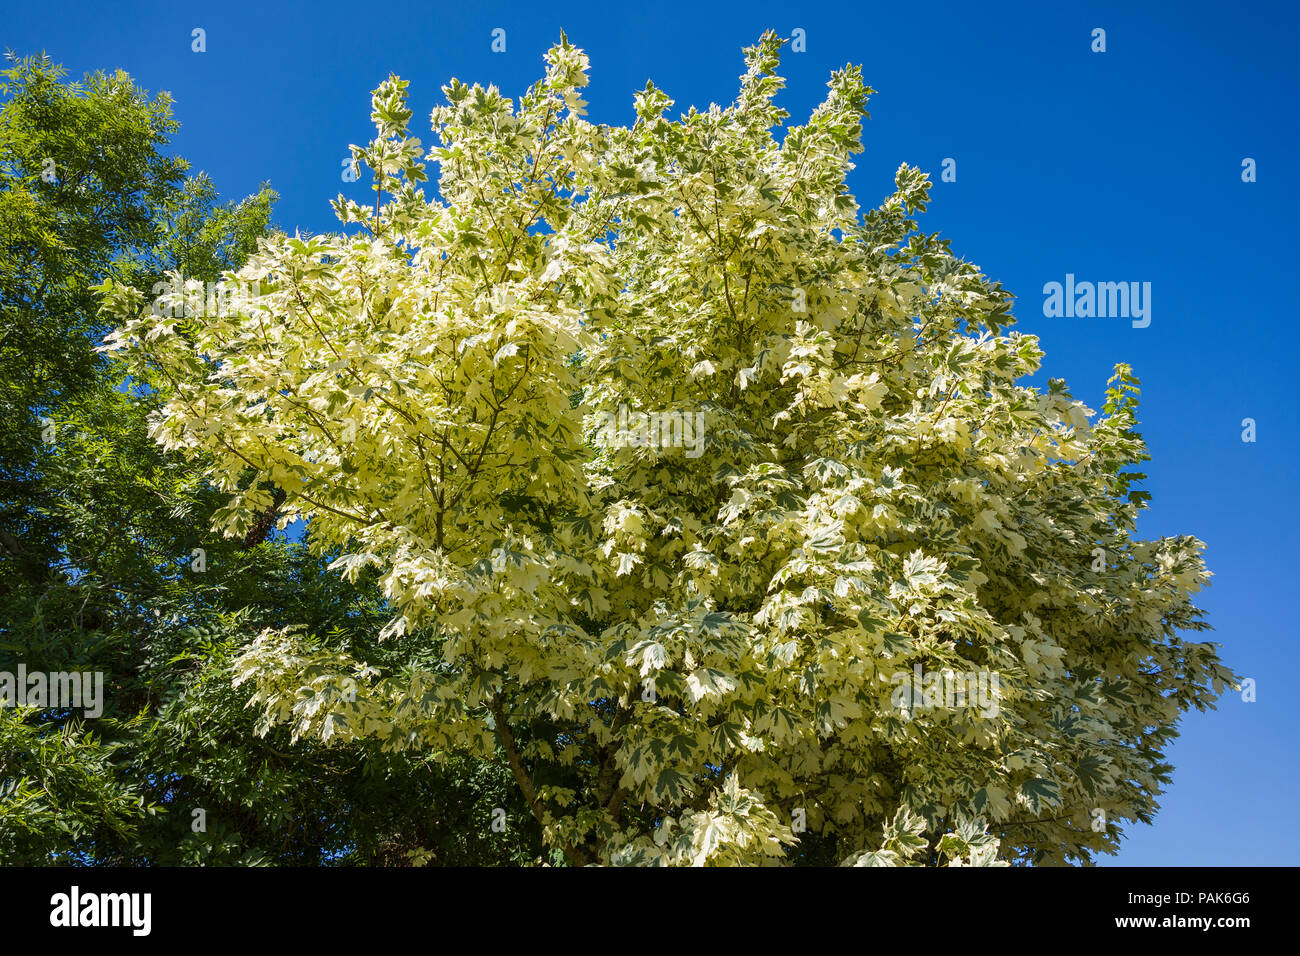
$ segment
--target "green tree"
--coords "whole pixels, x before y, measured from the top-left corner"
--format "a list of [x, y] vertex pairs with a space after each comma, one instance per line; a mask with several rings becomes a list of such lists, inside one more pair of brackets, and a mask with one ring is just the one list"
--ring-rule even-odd
[[[0, 262], [0, 448], [0, 606], [4, 610], [0, 668], [19, 659], [37, 669], [54, 660], [83, 663], [95, 652], [60, 627], [72, 611], [78, 628], [95, 630], [99, 607], [85, 603], [68, 604], [61, 584], [67, 542], [54, 512], [63, 505], [59, 492], [45, 480], [46, 452], [57, 447], [57, 410], [93, 407], [104, 380], [91, 338], [102, 325], [91, 288], [112, 266], [122, 247], [148, 242], [153, 236], [153, 209], [182, 182], [184, 166], [157, 153], [157, 147], [174, 129], [165, 97], [141, 97], [123, 74], [88, 76], [84, 85], [64, 83], [64, 71], [43, 56], [20, 59], [12, 55], [0, 86], [0, 231], [5, 236]], [[0, 712], [4, 741], [0, 774], [7, 795], [0, 803], [0, 857], [21, 859], [77, 844], [96, 824], [128, 833], [140, 810], [138, 795], [114, 779], [114, 749], [72, 723], [40, 724], [41, 713]], [[33, 625], [24, 635], [19, 619]]]
[[[266, 229], [274, 196], [267, 188], [242, 202], [220, 205], [211, 180], [161, 152], [175, 129], [165, 93], [152, 98], [121, 73], [68, 84], [61, 69], [42, 56], [15, 61], [5, 74], [0, 119], [0, 215], [6, 240], [0, 255], [0, 393], [4, 450], [0, 470], [0, 671], [100, 671], [106, 675], [104, 714], [94, 720], [54, 707], [0, 710], [0, 862], [133, 864], [517, 862], [540, 849], [539, 829], [515, 826], [502, 838], [487, 828], [492, 809], [516, 802], [505, 769], [457, 762], [430, 769], [419, 755], [384, 754], [366, 741], [348, 749], [290, 742], [288, 731], [258, 739], [246, 698], [231, 686], [231, 663], [260, 629], [302, 623], [363, 658], [375, 653], [374, 634], [388, 615], [373, 580], [351, 585], [324, 571], [325, 560], [275, 533], [275, 497], [245, 536], [227, 541], [208, 530], [224, 496], [181, 456], [163, 452], [148, 435], [148, 416], [159, 407], [155, 383], [94, 352], [105, 328], [92, 287], [106, 277], [151, 290], [169, 271], [203, 283], [242, 263]], [[390, 668], [403, 664], [390, 653], [375, 660]]]
[[[380, 667], [297, 626], [267, 630], [234, 666], [264, 712], [261, 728], [336, 746], [369, 739], [390, 751], [505, 760], [549, 846], [582, 863], [1061, 863], [1115, 850], [1125, 825], [1153, 818], [1180, 713], [1208, 706], [1231, 679], [1212, 645], [1183, 636], [1206, 627], [1190, 598], [1209, 578], [1194, 537], [1139, 540], [1137, 378], [1120, 365], [1100, 415], [1073, 398], [1059, 379], [1042, 389], [1019, 384], [1043, 359], [1035, 337], [1012, 331], [1008, 294], [913, 221], [927, 203], [927, 178], [904, 164], [882, 206], [863, 212], [845, 186], [870, 91], [852, 66], [832, 74], [825, 103], [778, 140], [779, 39], [770, 33], [749, 51], [736, 102], [668, 119], [669, 96], [647, 84], [630, 128], [595, 126], [581, 117], [588, 59], [565, 39], [548, 53], [546, 76], [515, 103], [494, 89], [451, 82], [433, 115], [434, 149], [408, 137], [405, 82], [390, 76], [372, 98], [376, 138], [353, 154], [375, 174], [374, 207], [339, 198], [334, 208], [354, 235], [267, 238], [234, 279], [259, 285], [244, 308], [191, 322], [153, 313], [139, 290], [106, 283], [106, 306], [123, 323], [108, 344], [166, 392], [153, 434], [168, 451], [190, 456], [231, 500], [216, 516], [226, 535], [244, 536], [282, 488], [284, 515], [311, 518], [312, 546], [349, 580], [377, 574], [394, 615], [378, 636], [403, 650], [403, 666]], [[438, 163], [438, 199], [423, 194], [424, 158]]]

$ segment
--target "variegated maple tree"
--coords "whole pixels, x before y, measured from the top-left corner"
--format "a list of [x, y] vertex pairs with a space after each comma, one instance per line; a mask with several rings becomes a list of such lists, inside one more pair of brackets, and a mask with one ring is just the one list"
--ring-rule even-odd
[[[668, 118], [671, 99], [651, 84], [637, 95], [631, 127], [596, 126], [582, 117], [588, 58], [565, 39], [548, 53], [546, 76], [515, 103], [497, 90], [451, 82], [433, 116], [434, 148], [409, 137], [405, 82], [391, 76], [372, 97], [376, 139], [353, 154], [374, 173], [374, 206], [339, 198], [340, 235], [270, 238], [232, 281], [255, 284], [256, 296], [196, 318], [124, 286], [105, 287], [106, 307], [123, 321], [107, 347], [126, 356], [166, 394], [153, 434], [168, 449], [192, 452], [230, 497], [220, 528], [242, 535], [282, 491], [281, 515], [310, 519], [310, 539], [344, 575], [378, 574], [394, 614], [383, 636], [410, 644], [410, 667], [376, 674], [320, 635], [268, 631], [251, 643], [238, 673], [266, 718], [323, 740], [378, 736], [390, 747], [506, 761], [549, 843], [572, 863], [1061, 863], [1115, 850], [1125, 823], [1152, 819], [1180, 713], [1208, 706], [1232, 678], [1212, 646], [1181, 635], [1206, 627], [1190, 598], [1208, 579], [1196, 538], [1134, 538], [1145, 496], [1131, 467], [1148, 457], [1135, 427], [1137, 380], [1121, 365], [1098, 415], [1053, 379], [1045, 390], [1017, 383], [1041, 366], [1036, 338], [1010, 331], [1009, 295], [912, 220], [927, 202], [927, 177], [905, 164], [883, 206], [863, 213], [846, 187], [870, 92], [854, 67], [836, 72], [811, 120], [776, 137], [788, 115], [774, 104], [780, 39], [768, 33], [750, 50], [735, 104]], [[899, 693], [898, 674], [994, 673], [995, 707]], [[666, 425], [653, 440], [607, 429], [614, 415], [703, 422], [702, 450], [690, 455]], [[439, 169], [436, 199], [423, 192], [426, 160]]]

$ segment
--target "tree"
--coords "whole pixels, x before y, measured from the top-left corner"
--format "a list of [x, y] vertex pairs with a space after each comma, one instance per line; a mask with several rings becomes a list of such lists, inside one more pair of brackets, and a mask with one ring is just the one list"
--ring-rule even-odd
[[[99, 602], [86, 600], [89, 590], [69, 586], [80, 548], [60, 520], [73, 510], [47, 478], [66, 461], [50, 453], [66, 445], [65, 415], [84, 419], [101, 400], [104, 363], [93, 353], [93, 333], [104, 326], [91, 287], [107, 272], [123, 248], [148, 242], [154, 235], [152, 211], [183, 181], [184, 164], [161, 155], [157, 148], [174, 129], [166, 97], [142, 96], [124, 74], [92, 74], [81, 84], [64, 83], [64, 71], [46, 57], [12, 56], [0, 83], [0, 229], [5, 237], [0, 259], [0, 446], [0, 625], [0, 670], [12, 673], [15, 658], [41, 670], [53, 663], [82, 664], [97, 656], [93, 638], [103, 623]], [[23, 861], [65, 852], [82, 843], [93, 828], [129, 834], [142, 812], [139, 795], [113, 771], [120, 748], [83, 729], [64, 712], [0, 710], [0, 858]], [[93, 535], [84, 541], [89, 552], [98, 545]], [[112, 715], [101, 726], [112, 736]], [[102, 459], [86, 471], [102, 470]]]
[[[266, 630], [235, 665], [271, 727], [325, 743], [371, 739], [392, 751], [504, 759], [548, 843], [573, 863], [1062, 863], [1116, 850], [1125, 823], [1150, 821], [1170, 769], [1162, 755], [1184, 710], [1208, 707], [1232, 678], [1214, 648], [1181, 635], [1207, 627], [1190, 598], [1208, 579], [1196, 538], [1135, 539], [1145, 447], [1136, 429], [1137, 379], [1121, 364], [1098, 416], [1054, 379], [1045, 390], [1016, 383], [1043, 359], [1035, 337], [1010, 331], [1009, 295], [913, 221], [927, 203], [927, 177], [904, 164], [882, 206], [862, 214], [845, 184], [870, 92], [856, 67], [833, 73], [825, 102], [777, 141], [780, 39], [769, 32], [750, 50], [735, 104], [667, 119], [670, 97], [648, 83], [627, 129], [583, 120], [587, 57], [564, 38], [548, 53], [546, 76], [518, 101], [452, 80], [432, 118], [438, 144], [428, 152], [407, 134], [406, 82], [392, 76], [373, 93], [374, 141], [352, 151], [374, 174], [374, 208], [339, 197], [334, 209], [352, 234], [268, 237], [232, 280], [257, 285], [241, 308], [190, 322], [155, 313], [137, 289], [106, 283], [105, 308], [122, 322], [106, 346], [166, 384], [152, 433], [166, 449], [210, 462], [206, 476], [230, 498], [216, 518], [226, 535], [243, 536], [269, 504], [268, 482], [285, 491], [281, 515], [309, 518], [316, 548], [343, 552], [331, 566], [348, 578], [377, 573], [394, 614], [379, 636], [404, 648], [408, 666], [380, 671], [294, 627]], [[424, 158], [439, 164], [437, 198], [423, 194]]]
[[[174, 864], [411, 862], [520, 862], [541, 849], [538, 828], [513, 827], [508, 844], [466, 824], [469, 816], [513, 805], [506, 771], [459, 762], [432, 772], [417, 755], [384, 755], [366, 741], [349, 748], [290, 743], [288, 732], [256, 738], [246, 696], [231, 687], [231, 664], [260, 629], [301, 622], [366, 660], [398, 666], [372, 639], [386, 615], [374, 581], [342, 582], [304, 547], [274, 535], [272, 510], [241, 540], [210, 534], [211, 516], [223, 498], [183, 456], [163, 452], [148, 436], [147, 417], [160, 400], [147, 375], [128, 378], [122, 365], [94, 352], [105, 328], [92, 287], [107, 276], [150, 290], [170, 270], [201, 284], [242, 263], [266, 229], [274, 196], [267, 188], [241, 202], [220, 204], [212, 181], [162, 152], [176, 127], [165, 93], [152, 97], [121, 72], [73, 83], [47, 57], [12, 58], [0, 103], [0, 213], [5, 239], [0, 255], [0, 434], [0, 672], [100, 672], [105, 676], [101, 716], [53, 706], [0, 709], [0, 863]], [[395, 821], [392, 808], [416, 808]]]

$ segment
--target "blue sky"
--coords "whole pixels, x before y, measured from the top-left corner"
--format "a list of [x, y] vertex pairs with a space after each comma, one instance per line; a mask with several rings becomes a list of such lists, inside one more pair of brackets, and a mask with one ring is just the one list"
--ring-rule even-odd
[[[1132, 831], [1116, 863], [1151, 864], [1300, 864], [1300, 833], [1290, 825], [1300, 774], [1295, 762], [1297, 718], [1284, 690], [1297, 680], [1295, 615], [1285, 610], [1295, 588], [1297, 423], [1287, 408], [1297, 356], [1292, 295], [1297, 249], [1296, 11], [1283, 3], [1220, 5], [1166, 2], [1138, 12], [1128, 4], [879, 4], [845, 0], [813, 10], [791, 3], [516, 4], [326, 3], [8, 4], [0, 44], [25, 54], [43, 49], [73, 72], [122, 67], [150, 90], [171, 90], [182, 129], [174, 148], [212, 176], [226, 199], [245, 195], [267, 180], [281, 194], [275, 217], [282, 228], [321, 232], [336, 226], [327, 202], [342, 192], [364, 202], [367, 184], [340, 182], [348, 144], [369, 140], [369, 91], [391, 71], [410, 81], [413, 133], [428, 142], [427, 117], [448, 78], [495, 84], [514, 97], [541, 74], [541, 56], [562, 30], [591, 56], [590, 119], [623, 124], [632, 118], [632, 94], [650, 77], [684, 107], [730, 102], [743, 68], [740, 51], [766, 29], [806, 31], [807, 52], [784, 55], [785, 107], [799, 123], [821, 99], [831, 69], [858, 62], [876, 93], [851, 184], [861, 204], [874, 205], [891, 191], [894, 170], [904, 160], [933, 174], [932, 204], [922, 223], [1018, 296], [1018, 329], [1041, 336], [1046, 374], [1067, 378], [1075, 395], [1097, 409], [1114, 363], [1129, 362], [1143, 382], [1142, 428], [1154, 459], [1146, 466], [1153, 502], [1140, 527], [1145, 535], [1192, 533], [1206, 541], [1215, 584], [1201, 596], [1228, 666], [1259, 683], [1255, 704], [1228, 694], [1214, 713], [1188, 716], [1170, 758], [1177, 769], [1155, 826]], [[1151, 282], [1151, 325], [1137, 329], [1125, 318], [1045, 318], [1043, 284], [1076, 280]], [[956, 182], [938, 182], [944, 158], [956, 160]], [[206, 30], [206, 53], [191, 52], [193, 28]], [[1091, 52], [1093, 29], [1106, 30], [1106, 52]], [[491, 52], [491, 32], [506, 30], [506, 52]], [[1242, 419], [1256, 421], [1257, 441], [1242, 442]], [[1242, 160], [1257, 163], [1257, 182], [1242, 182]]]

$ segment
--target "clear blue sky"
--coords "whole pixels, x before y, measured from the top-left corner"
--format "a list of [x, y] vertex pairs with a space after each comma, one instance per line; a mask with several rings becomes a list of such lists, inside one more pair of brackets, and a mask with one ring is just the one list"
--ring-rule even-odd
[[[1019, 329], [1041, 336], [1048, 374], [1066, 378], [1076, 395], [1097, 409], [1114, 362], [1130, 362], [1143, 382], [1143, 430], [1153, 455], [1146, 487], [1155, 497], [1140, 529], [1147, 535], [1193, 533], [1206, 542], [1215, 584], [1201, 596], [1228, 665], [1259, 683], [1257, 703], [1226, 696], [1215, 713], [1189, 716], [1170, 756], [1177, 770], [1154, 827], [1134, 830], [1117, 860], [1122, 864], [1300, 864], [1300, 834], [1295, 827], [1297, 707], [1286, 696], [1298, 677], [1295, 622], [1297, 529], [1297, 423], [1287, 404], [1296, 367], [1297, 158], [1297, 11], [1287, 4], [1130, 3], [875, 3], [850, 0], [826, 4], [678, 2], [625, 4], [326, 3], [6, 3], [0, 44], [26, 54], [43, 49], [73, 72], [122, 67], [150, 90], [170, 90], [183, 128], [174, 146], [232, 199], [268, 180], [279, 192], [278, 225], [320, 232], [335, 228], [328, 201], [342, 191], [364, 201], [366, 184], [339, 181], [348, 144], [369, 140], [369, 91], [392, 70], [410, 81], [413, 132], [428, 142], [427, 117], [448, 77], [495, 84], [514, 97], [541, 74], [541, 55], [562, 29], [592, 57], [589, 116], [596, 122], [629, 122], [633, 92], [651, 78], [683, 107], [731, 102], [742, 67], [740, 50], [767, 29], [806, 31], [807, 52], [784, 55], [785, 106], [799, 122], [820, 99], [831, 69], [858, 62], [876, 93], [852, 185], [862, 205], [874, 205], [889, 192], [899, 162], [918, 164], [936, 180], [923, 228], [950, 236], [955, 250], [1019, 296]], [[1124, 318], [1044, 318], [1042, 287], [1068, 273], [1081, 280], [1152, 282], [1152, 324], [1136, 329]], [[938, 182], [943, 158], [956, 159], [957, 182]], [[207, 53], [191, 53], [191, 29], [205, 29]], [[1242, 183], [1242, 159], [1257, 161], [1258, 182]], [[491, 52], [491, 30], [506, 29], [506, 53]], [[1242, 418], [1257, 421], [1257, 442], [1241, 441]], [[1106, 53], [1091, 52], [1093, 28], [1106, 29]]]

